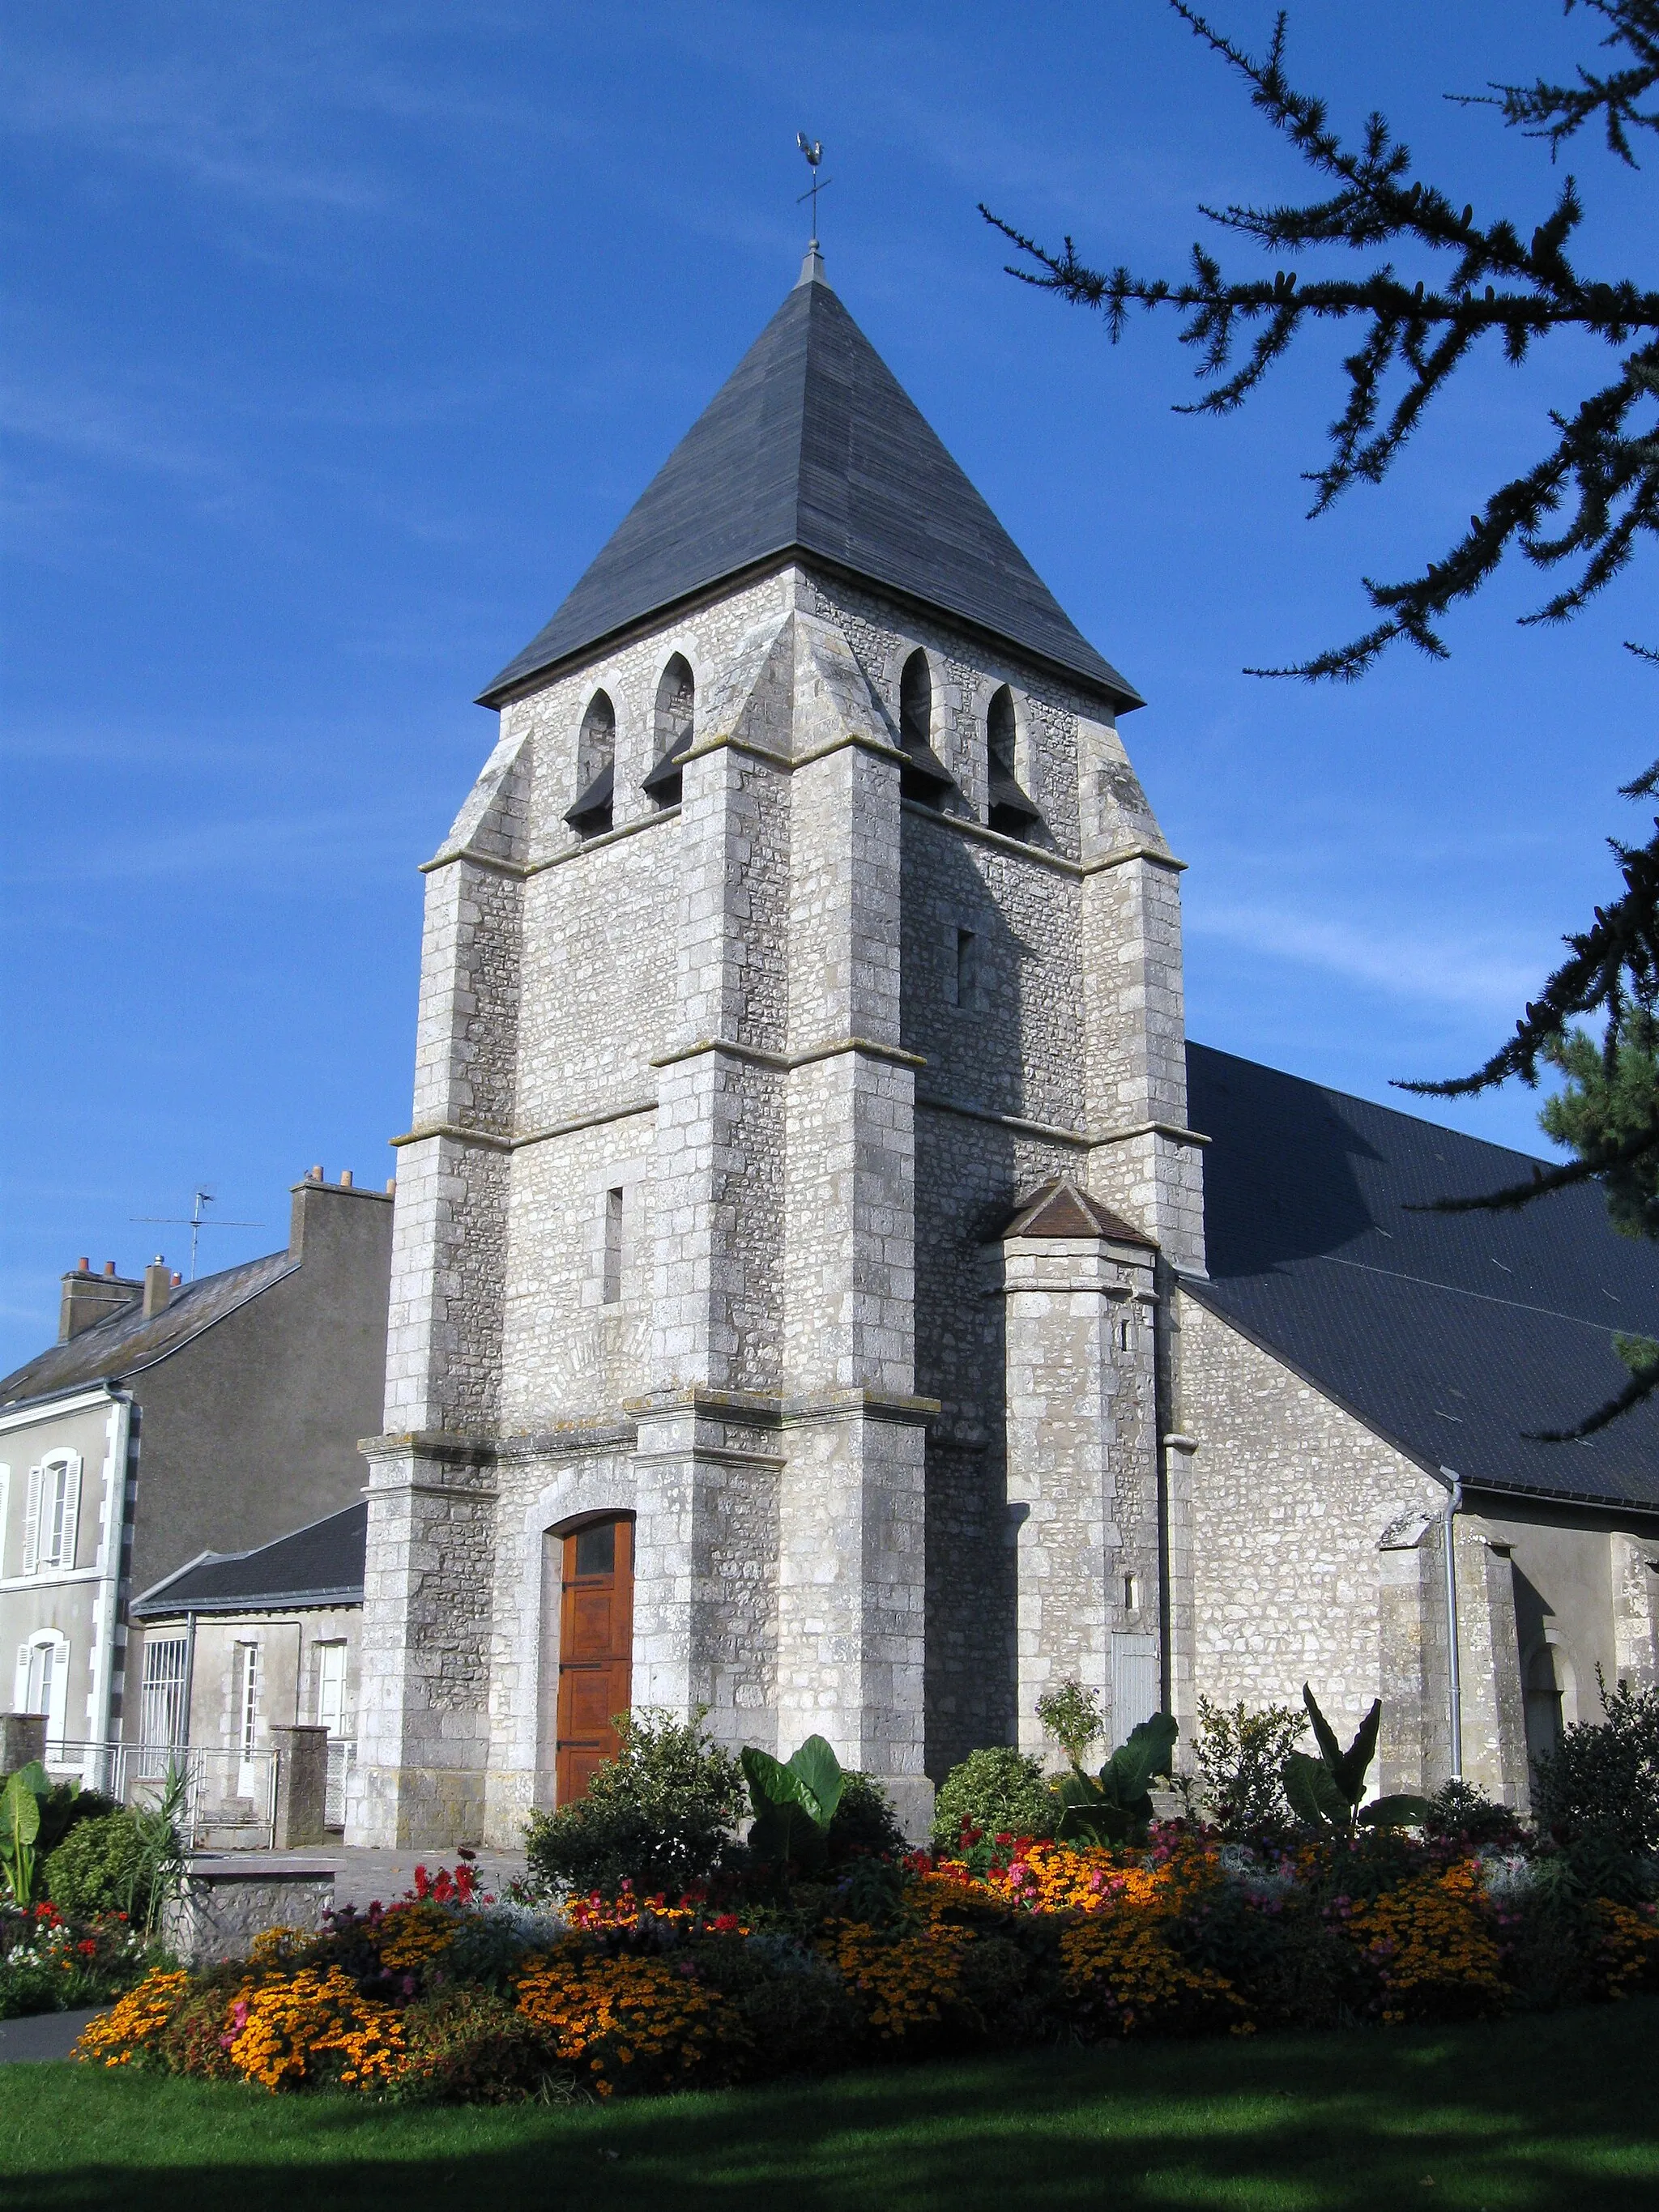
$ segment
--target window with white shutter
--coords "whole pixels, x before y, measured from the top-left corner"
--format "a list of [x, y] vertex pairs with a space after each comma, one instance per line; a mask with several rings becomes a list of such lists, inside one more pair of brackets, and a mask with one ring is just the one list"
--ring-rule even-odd
[[22, 1571], [27, 1574], [35, 1572], [39, 1565], [39, 1535], [44, 1470], [38, 1465], [29, 1470], [27, 1490], [24, 1528]]
[[18, 1666], [19, 1685], [21, 1690], [19, 1710], [46, 1716], [49, 1756], [63, 1742], [67, 1698], [69, 1649], [66, 1639], [57, 1631], [39, 1632], [20, 1651]]
[[80, 1455], [66, 1453], [54, 1455], [43, 1463], [37, 1528], [38, 1569], [70, 1570], [75, 1566], [82, 1471]]

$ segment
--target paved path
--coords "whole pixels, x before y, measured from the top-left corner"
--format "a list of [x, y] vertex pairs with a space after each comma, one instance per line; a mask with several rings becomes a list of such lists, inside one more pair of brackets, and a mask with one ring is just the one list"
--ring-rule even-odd
[[[335, 1874], [335, 1905], [366, 1907], [374, 1900], [389, 1903], [413, 1887], [416, 1864], [453, 1869], [458, 1861], [453, 1849], [380, 1850], [334, 1845], [282, 1852], [234, 1852], [194, 1855], [191, 1863], [196, 1869], [254, 1872], [262, 1868], [309, 1869]], [[499, 1894], [508, 1877], [524, 1871], [524, 1854], [484, 1850], [474, 1862], [483, 1891]]]
[[0, 2021], [0, 2063], [55, 2061], [67, 2059], [81, 2030], [106, 2008], [94, 2008], [36, 2015]]

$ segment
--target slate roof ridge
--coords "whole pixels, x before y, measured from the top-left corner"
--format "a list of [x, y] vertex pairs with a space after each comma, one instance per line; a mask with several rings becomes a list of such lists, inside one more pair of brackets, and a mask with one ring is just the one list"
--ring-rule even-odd
[[540, 631], [479, 695], [481, 704], [497, 707], [580, 657], [712, 589], [793, 555], [820, 562], [986, 634], [1127, 709], [1141, 703], [1139, 693], [1078, 631], [828, 283], [816, 275], [795, 285]]
[[302, 1259], [286, 1247], [176, 1287], [165, 1309], [145, 1317], [141, 1300], [133, 1302], [61, 1343], [51, 1345], [0, 1380], [0, 1409], [100, 1382], [114, 1382], [143, 1371], [179, 1352], [213, 1326], [301, 1267]]

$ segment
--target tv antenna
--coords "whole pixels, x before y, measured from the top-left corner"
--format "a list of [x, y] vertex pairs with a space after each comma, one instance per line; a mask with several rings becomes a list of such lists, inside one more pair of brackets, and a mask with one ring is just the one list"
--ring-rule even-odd
[[822, 142], [809, 139], [805, 132], [797, 131], [797, 143], [810, 168], [811, 182], [808, 191], [798, 196], [798, 204], [811, 198], [812, 234], [810, 244], [811, 250], [817, 247], [817, 196], [821, 189], [828, 189], [834, 180], [830, 179], [820, 179], [819, 168], [823, 157]]
[[130, 1217], [133, 1221], [170, 1225], [189, 1226], [191, 1230], [190, 1280], [196, 1279], [198, 1238], [202, 1230], [235, 1227], [264, 1227], [264, 1222], [235, 1221], [226, 1219], [208, 1219], [203, 1211], [204, 1207], [217, 1202], [215, 1193], [199, 1187], [193, 1194], [192, 1212], [191, 1217]]

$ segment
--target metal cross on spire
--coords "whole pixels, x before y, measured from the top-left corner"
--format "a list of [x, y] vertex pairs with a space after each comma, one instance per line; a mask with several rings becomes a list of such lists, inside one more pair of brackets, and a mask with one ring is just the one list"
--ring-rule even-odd
[[818, 246], [817, 227], [817, 196], [821, 189], [828, 189], [833, 179], [821, 179], [818, 173], [823, 156], [822, 142], [809, 139], [804, 132], [797, 132], [797, 143], [809, 167], [811, 179], [808, 191], [798, 196], [798, 204], [810, 198], [811, 202], [811, 234], [810, 247], [814, 250]]

